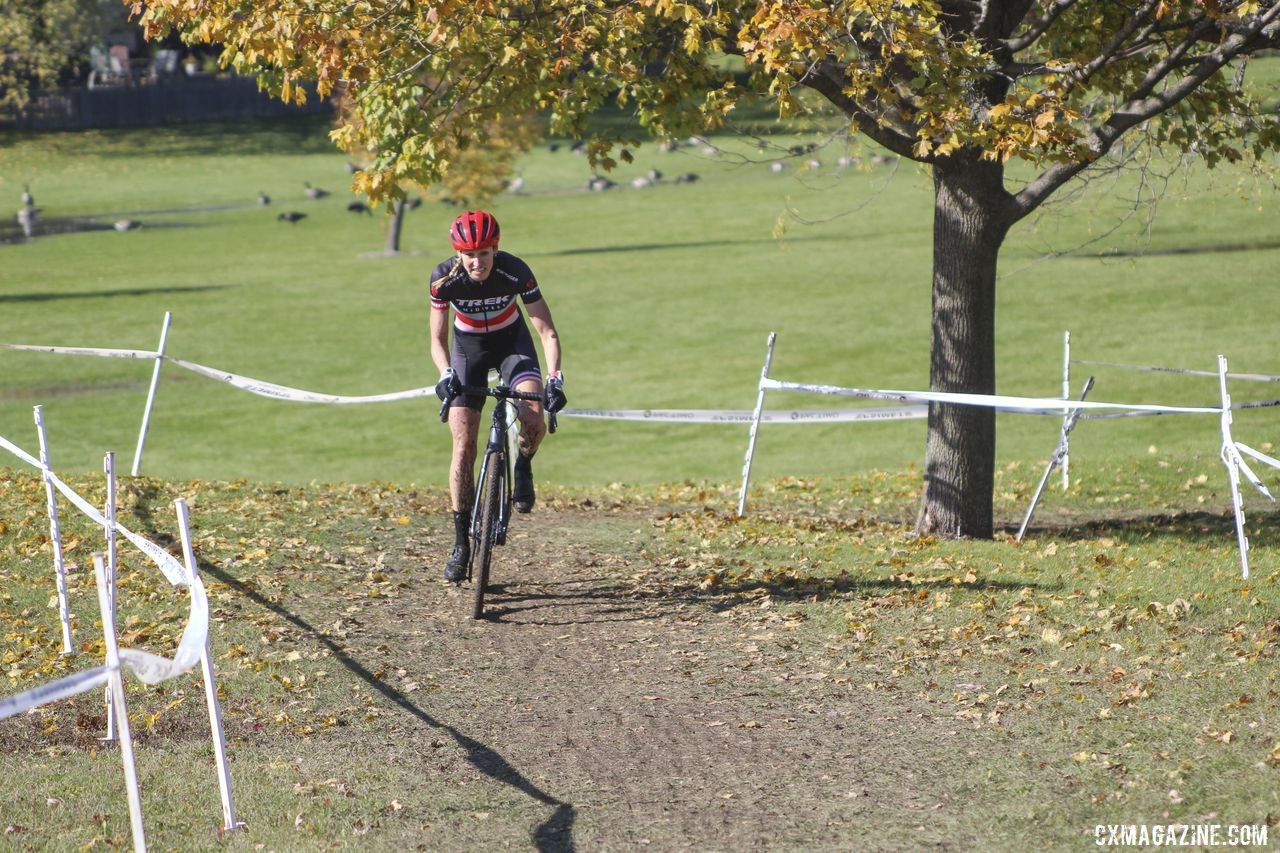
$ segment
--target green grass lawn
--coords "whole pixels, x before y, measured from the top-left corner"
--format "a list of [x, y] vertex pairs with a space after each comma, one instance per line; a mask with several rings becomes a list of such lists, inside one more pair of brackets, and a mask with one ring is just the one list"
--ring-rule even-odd
[[[525, 192], [494, 201], [508, 249], [531, 262], [561, 328], [571, 407], [750, 409], [769, 332], [779, 335], [772, 375], [782, 379], [864, 387], [925, 389], [928, 376], [932, 185], [911, 163], [874, 164], [864, 149], [862, 166], [838, 170], [839, 141], [816, 152], [817, 169], [789, 157], [778, 174], [768, 167], [776, 155], [738, 137], [723, 137], [712, 154], [695, 145], [668, 153], [646, 146], [613, 176], [620, 188], [603, 194], [583, 191], [591, 170], [583, 157], [539, 146], [520, 163]], [[445, 230], [457, 209], [431, 202], [408, 216], [401, 258], [369, 258], [384, 245], [385, 220], [348, 213], [345, 162], [314, 121], [5, 137], [0, 197], [14, 197], [29, 183], [47, 219], [94, 216], [101, 225], [127, 215], [144, 222], [138, 231], [61, 234], [0, 248], [2, 342], [154, 349], [166, 310], [174, 315], [169, 354], [275, 383], [333, 394], [366, 395], [431, 385], [436, 377], [427, 352], [426, 272], [446, 253]], [[1076, 358], [1211, 370], [1220, 351], [1237, 371], [1280, 373], [1269, 341], [1277, 193], [1239, 170], [1191, 170], [1161, 189], [1158, 216], [1131, 215], [1132, 178], [1101, 178], [1016, 228], [1003, 250], [998, 315], [998, 387], [1001, 394], [1060, 394], [1063, 332], [1072, 331]], [[305, 405], [258, 398], [175, 368], [165, 369], [142, 468], [154, 476], [285, 481], [383, 481], [433, 483], [441, 480], [449, 442], [430, 401], [358, 406]], [[34, 448], [31, 407], [43, 405], [56, 468], [95, 471], [107, 449], [130, 465], [151, 370], [143, 363], [2, 351], [0, 434]], [[565, 485], [738, 479], [747, 429], [566, 420], [540, 461], [540, 475]], [[921, 460], [925, 428], [918, 422], [766, 428], [755, 469], [761, 477], [901, 469]], [[1215, 458], [1218, 440], [1213, 418], [1172, 417], [1086, 424], [1074, 436], [1076, 471], [1125, 460]], [[1074, 387], [1095, 372], [1094, 400], [1213, 404], [1215, 381], [1076, 365]], [[1040, 465], [1057, 442], [1054, 418], [1000, 416], [1000, 464]], [[1266, 412], [1238, 417], [1241, 438], [1258, 444], [1268, 439]], [[773, 394], [770, 409], [849, 404], [797, 394]], [[637, 191], [629, 182], [653, 168], [665, 173], [658, 187]], [[1236, 400], [1271, 397], [1268, 385], [1237, 385]], [[333, 193], [321, 202], [303, 196], [306, 181]], [[276, 221], [287, 208], [308, 214], [297, 226]], [[675, 176], [692, 172], [701, 179], [677, 185]], [[800, 138], [776, 137], [780, 149]]]

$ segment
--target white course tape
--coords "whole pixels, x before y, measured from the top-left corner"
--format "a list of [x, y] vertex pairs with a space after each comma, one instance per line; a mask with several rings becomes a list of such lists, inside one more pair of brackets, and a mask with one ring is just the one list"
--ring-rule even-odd
[[[120, 648], [120, 666], [130, 669], [139, 680], [147, 684], [155, 684], [186, 672], [198, 663], [208, 635], [208, 605], [206, 592], [199, 577], [192, 578], [181, 563], [162, 548], [116, 522], [115, 530], [135, 545], [160, 568], [172, 585], [188, 587], [190, 599], [190, 612], [182, 637], [172, 659], [135, 649]], [[105, 667], [73, 674], [0, 701], [0, 719], [31, 709], [45, 703], [99, 687], [110, 677], [110, 670]], [[79, 509], [99, 525], [105, 525], [108, 521], [98, 509], [74, 491], [36, 458], [0, 435], [0, 447], [43, 472], [59, 490]]]
[[936, 402], [991, 407], [998, 410], [1061, 416], [1064, 410], [1086, 409], [1113, 409], [1170, 414], [1174, 413], [1221, 414], [1221, 407], [1180, 407], [1159, 405], [1127, 404], [1093, 401], [1069, 401], [1056, 398], [1038, 398], [947, 392], [928, 392], [861, 389], [787, 382], [767, 378], [760, 381], [760, 387], [778, 390], [799, 391], [829, 395], [919, 403]]
[[[1199, 376], [1218, 378], [1219, 372], [1182, 368], [1175, 368], [1084, 360], [1071, 360], [1075, 364], [1090, 365], [1132, 370], [1144, 372], [1167, 373], [1182, 375]], [[1261, 374], [1228, 372], [1226, 378], [1240, 380], [1266, 382], [1280, 382], [1280, 376]]]
[[137, 359], [155, 359], [160, 353], [150, 351], [97, 348], [81, 348], [10, 344], [0, 344], [3, 348], [56, 354], [99, 357]]
[[13, 696], [0, 699], [0, 720], [52, 702], [68, 698], [101, 686], [107, 682], [110, 676], [110, 668], [103, 666], [73, 674]]
[[317, 393], [258, 380], [179, 359], [166, 357], [167, 361], [188, 370], [226, 383], [238, 388], [261, 396], [297, 402], [341, 404], [355, 404], [397, 401], [435, 395], [434, 386], [372, 396], [344, 396]]
[[[659, 409], [637, 410], [581, 409], [564, 409], [557, 415], [589, 419], [642, 421], [672, 423], [751, 423], [755, 412], [747, 410]], [[883, 408], [774, 411], [761, 412], [760, 421], [766, 423], [794, 423], [884, 421], [923, 418], [927, 416], [927, 408], [922, 405]]]
[[[1066, 402], [1057, 398], [1034, 398], [956, 393], [858, 389], [780, 381], [765, 377], [760, 380], [760, 389], [796, 391], [918, 404], [937, 402], [991, 407], [1004, 411], [1060, 416], [1068, 409], [1120, 409], [1124, 415], [1150, 414], [1220, 413], [1219, 407], [1185, 407], [1081, 401]], [[164, 361], [260, 396], [296, 402], [342, 404], [390, 402], [434, 396], [433, 386], [377, 395], [349, 396], [317, 393], [252, 378], [164, 355]], [[694, 423], [750, 423], [755, 413], [747, 411], [717, 410], [635, 410], [565, 409], [561, 416], [601, 419]], [[912, 419], [926, 416], [911, 406], [897, 408], [771, 412], [762, 413], [762, 422], [789, 423], [877, 421]], [[120, 358], [155, 359], [161, 355], [152, 351], [0, 344], [0, 347], [61, 354]], [[1145, 370], [1217, 376], [1208, 372], [1166, 368], [1147, 368], [1129, 365], [1109, 365]], [[1280, 382], [1280, 377], [1251, 374], [1228, 374], [1232, 378]], [[1074, 361], [1081, 364], [1107, 364], [1102, 362]]]

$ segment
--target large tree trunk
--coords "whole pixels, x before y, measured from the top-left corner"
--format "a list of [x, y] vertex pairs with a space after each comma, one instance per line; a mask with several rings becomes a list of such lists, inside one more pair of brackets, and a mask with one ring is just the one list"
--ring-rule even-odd
[[[999, 250], [1012, 220], [1012, 199], [1003, 187], [1003, 167], [959, 152], [934, 164], [935, 199], [932, 330], [930, 388], [935, 391], [992, 394], [995, 390], [995, 283]], [[916, 526], [917, 533], [972, 538], [990, 538], [993, 530], [992, 503], [996, 435], [994, 410], [989, 407], [932, 403], [929, 407], [924, 489]]]

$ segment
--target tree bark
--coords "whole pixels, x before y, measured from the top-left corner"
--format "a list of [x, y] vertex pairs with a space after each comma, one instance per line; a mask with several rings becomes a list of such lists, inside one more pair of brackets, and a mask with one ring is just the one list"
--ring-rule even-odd
[[[957, 152], [934, 163], [935, 203], [930, 387], [932, 391], [989, 394], [995, 392], [995, 311], [996, 275], [999, 250], [1016, 214], [1012, 198], [1004, 188], [1002, 164], [981, 161], [974, 152]], [[916, 525], [917, 534], [990, 539], [993, 531], [992, 499], [996, 441], [995, 410], [984, 406], [931, 403], [929, 407], [923, 494]]]

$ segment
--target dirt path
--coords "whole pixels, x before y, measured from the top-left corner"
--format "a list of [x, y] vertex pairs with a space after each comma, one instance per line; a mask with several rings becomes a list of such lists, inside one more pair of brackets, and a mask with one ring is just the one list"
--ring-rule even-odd
[[416, 581], [399, 598], [361, 615], [366, 625], [348, 640], [352, 659], [374, 660], [395, 675], [381, 692], [391, 710], [390, 729], [405, 742], [404, 760], [421, 762], [422, 804], [435, 818], [424, 826], [424, 849], [461, 849], [492, 845], [544, 849], [900, 849], [906, 846], [964, 849], [978, 840], [949, 838], [945, 815], [955, 807], [948, 780], [929, 777], [930, 755], [948, 750], [955, 722], [907, 697], [866, 690], [837, 647], [805, 639], [823, 632], [798, 632], [765, 599], [749, 601], [701, 594], [694, 579], [654, 565], [652, 520], [642, 515], [540, 507], [536, 515], [519, 518], [511, 543], [496, 553], [490, 618], [470, 620], [470, 589], [437, 581], [445, 534], [390, 534], [388, 569], [413, 573]]

